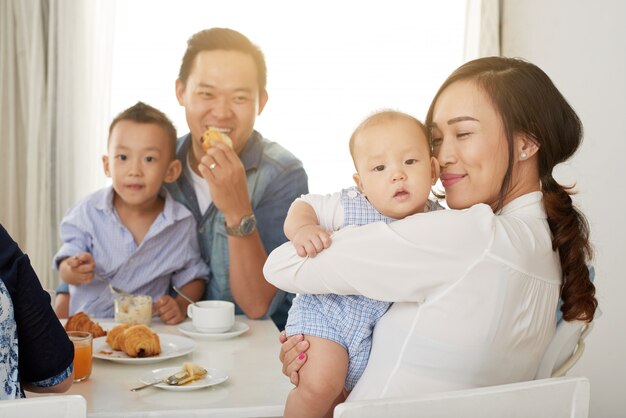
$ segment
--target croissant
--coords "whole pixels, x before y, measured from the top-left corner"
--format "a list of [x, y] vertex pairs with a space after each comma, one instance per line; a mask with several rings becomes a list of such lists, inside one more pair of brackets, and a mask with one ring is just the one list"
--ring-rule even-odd
[[65, 325], [65, 331], [83, 331], [90, 332], [93, 338], [96, 338], [104, 336], [107, 334], [102, 328], [99, 324], [91, 320], [85, 313], [81, 311], [69, 317]]
[[109, 330], [106, 340], [106, 343], [114, 350], [121, 350], [120, 343], [120, 337], [126, 329], [127, 329], [132, 325], [128, 324], [121, 324], [116, 326]]
[[141, 324], [131, 326], [122, 332], [122, 333], [117, 339], [121, 349], [123, 351], [130, 357], [149, 357], [158, 355], [161, 351], [160, 340], [157, 334], [152, 331], [148, 326]]

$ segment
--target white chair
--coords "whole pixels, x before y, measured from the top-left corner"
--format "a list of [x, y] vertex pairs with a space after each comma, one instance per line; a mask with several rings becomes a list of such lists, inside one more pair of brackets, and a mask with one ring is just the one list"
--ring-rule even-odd
[[587, 323], [580, 321], [566, 321], [562, 320], [558, 325], [555, 334], [544, 355], [535, 376], [535, 379], [543, 379], [551, 377], [560, 377], [565, 375], [576, 363], [583, 354], [585, 347], [584, 340], [593, 328], [594, 322]]
[[[594, 325], [594, 321], [588, 323], [581, 321], [565, 321], [561, 319], [560, 308], [557, 314], [558, 324], [554, 335], [543, 357], [535, 376], [535, 379], [542, 379], [552, 377], [559, 377], [563, 376], [573, 367], [583, 354], [585, 347], [585, 339], [591, 331]], [[588, 265], [590, 279], [594, 282], [595, 276], [595, 269], [593, 265]], [[594, 319], [600, 317], [603, 312], [597, 307]]]
[[583, 418], [588, 418], [590, 388], [588, 379], [581, 377], [561, 377], [473, 389], [438, 393], [412, 397], [382, 399], [367, 401], [357, 401], [339, 404], [334, 411], [334, 418], [373, 418], [388, 417], [399, 418], [408, 417], [453, 418]]
[[48, 395], [23, 399], [11, 400], [4, 400], [0, 401], [0, 418], [31, 418], [35, 417], [58, 418], [85, 418], [87, 415], [87, 407], [85, 398], [79, 395]]

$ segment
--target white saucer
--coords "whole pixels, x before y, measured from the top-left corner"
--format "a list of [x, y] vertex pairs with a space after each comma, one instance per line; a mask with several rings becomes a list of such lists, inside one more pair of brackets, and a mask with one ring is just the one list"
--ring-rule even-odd
[[238, 336], [244, 333], [249, 330], [249, 326], [245, 323], [241, 322], [236, 322], [230, 330], [220, 333], [208, 333], [197, 331], [191, 322], [186, 322], [181, 324], [178, 328], [180, 332], [190, 337], [199, 339], [210, 340], [221, 340], [233, 338]]
[[[172, 391], [189, 391], [203, 388], [221, 383], [228, 379], [228, 375], [224, 372], [219, 370], [207, 368], [208, 375], [203, 378], [181, 386], [172, 386], [162, 383], [154, 385], [155, 387]], [[167, 367], [169, 368], [156, 369], [143, 375], [140, 379], [143, 383], [147, 384], [171, 375], [180, 370], [180, 367]]]

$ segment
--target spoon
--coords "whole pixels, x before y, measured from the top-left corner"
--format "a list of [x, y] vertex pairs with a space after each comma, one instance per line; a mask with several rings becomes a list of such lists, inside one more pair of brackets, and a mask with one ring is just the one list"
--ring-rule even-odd
[[191, 299], [183, 293], [182, 292], [182, 291], [175, 286], [172, 286], [173, 290], [187, 301], [191, 304], [196, 306], [196, 302]]
[[111, 292], [114, 293], [120, 294], [123, 296], [128, 297], [132, 297], [133, 295], [121, 289], [117, 288], [113, 286], [109, 283], [108, 285]]
[[202, 372], [192, 376], [191, 377], [187, 371], [180, 371], [168, 377], [163, 378], [150, 383], [147, 383], [141, 386], [129, 389], [132, 391], [138, 391], [148, 387], [156, 385], [162, 383], [172, 386], [180, 386], [202, 378], [207, 375], [207, 370], [203, 368]]

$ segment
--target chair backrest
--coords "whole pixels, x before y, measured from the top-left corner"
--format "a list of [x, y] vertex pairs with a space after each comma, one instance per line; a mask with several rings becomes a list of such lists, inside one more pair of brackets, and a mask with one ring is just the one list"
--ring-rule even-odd
[[85, 418], [87, 415], [87, 407], [85, 398], [79, 395], [49, 395], [22, 399], [0, 401], [0, 418], [31, 418], [35, 417], [58, 418]]
[[516, 418], [588, 418], [590, 383], [585, 377], [562, 377], [473, 389], [439, 393], [415, 397], [382, 399], [367, 401], [357, 401], [340, 404], [334, 409], [334, 418], [367, 418], [392, 417], [396, 418], [411, 417], [446, 418], [499, 418], [503, 417]]
[[[585, 348], [585, 344], [584, 340], [591, 331], [593, 327], [593, 321], [589, 323], [578, 321], [564, 321], [562, 318], [562, 313], [560, 309], [562, 302], [561, 300], [557, 312], [557, 328], [553, 337], [536, 372], [535, 379], [542, 379], [550, 377], [560, 377], [565, 375], [576, 363], [582, 355]], [[595, 281], [595, 268], [590, 263], [587, 267], [589, 271], [589, 277], [591, 281]], [[595, 319], [601, 315], [601, 310], [596, 308]]]
[[579, 321], [561, 321], [558, 325], [555, 333], [544, 355], [536, 373], [535, 379], [544, 379], [550, 377], [560, 377], [565, 375], [574, 365], [583, 354], [585, 347], [584, 341], [586, 337], [591, 331], [593, 327], [593, 321], [590, 323]]

